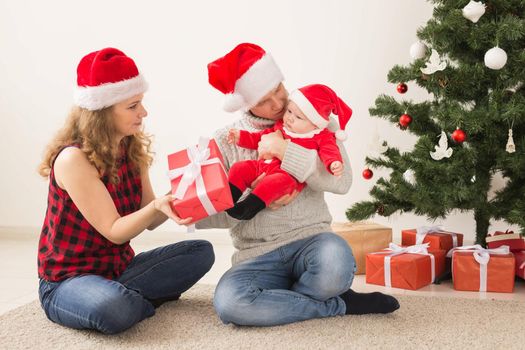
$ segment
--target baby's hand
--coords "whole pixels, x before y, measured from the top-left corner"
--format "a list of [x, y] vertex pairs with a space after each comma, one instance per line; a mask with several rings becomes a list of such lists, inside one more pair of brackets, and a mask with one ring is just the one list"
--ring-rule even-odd
[[338, 177], [342, 175], [344, 166], [343, 166], [342, 162], [338, 161], [335, 161], [330, 164], [330, 169], [333, 175]]
[[240, 131], [237, 129], [233, 129], [233, 128], [229, 130], [229, 131], [227, 139], [228, 144], [237, 144], [239, 140], [240, 136]]

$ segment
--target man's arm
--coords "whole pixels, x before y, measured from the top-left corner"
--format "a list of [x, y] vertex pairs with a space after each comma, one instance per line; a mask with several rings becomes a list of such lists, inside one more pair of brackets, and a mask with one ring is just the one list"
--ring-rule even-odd
[[296, 178], [299, 182], [304, 182], [314, 190], [334, 193], [339, 194], [344, 194], [348, 192], [352, 183], [352, 175], [351, 166], [346, 151], [342, 142], [338, 141], [337, 143], [342, 157], [344, 168], [342, 176], [340, 177], [333, 176], [326, 168], [324, 164], [319, 157], [317, 151], [305, 148], [292, 142], [288, 143], [282, 161], [281, 168]]

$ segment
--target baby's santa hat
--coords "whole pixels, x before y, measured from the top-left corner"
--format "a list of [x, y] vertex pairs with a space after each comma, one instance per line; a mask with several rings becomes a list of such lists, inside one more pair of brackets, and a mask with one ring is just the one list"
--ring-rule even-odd
[[125, 100], [133, 96], [143, 93], [147, 90], [148, 84], [139, 72], [135, 62], [121, 51], [114, 48], [106, 48], [90, 53], [82, 58], [77, 68], [77, 86], [75, 90], [74, 99], [76, 105], [89, 110], [99, 110]]
[[345, 140], [347, 136], [344, 130], [352, 115], [352, 110], [345, 102], [340, 99], [332, 89], [325, 85], [319, 84], [313, 84], [297, 89], [291, 93], [289, 99], [297, 104], [297, 105], [313, 124], [322, 129], [327, 127], [331, 113], [337, 114], [340, 129], [336, 131], [336, 138], [340, 140]]
[[209, 83], [214, 87], [226, 95], [223, 109], [229, 112], [233, 112], [243, 108], [250, 108], [254, 106], [268, 93], [284, 80], [284, 76], [270, 54], [266, 53], [262, 48], [257, 45], [249, 43], [242, 43], [237, 46], [230, 52], [224, 56], [208, 64], [208, 71]]

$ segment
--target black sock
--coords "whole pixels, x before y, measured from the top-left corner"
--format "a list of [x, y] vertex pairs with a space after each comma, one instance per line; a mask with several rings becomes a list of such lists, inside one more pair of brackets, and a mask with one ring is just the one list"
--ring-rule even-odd
[[242, 195], [242, 191], [237, 187], [230, 182], [229, 185], [231, 192], [234, 205], [239, 199]]
[[383, 314], [390, 313], [396, 310], [400, 307], [399, 302], [392, 296], [380, 293], [381, 292], [365, 293], [357, 293], [350, 289], [349, 290], [340, 295], [346, 305], [346, 314], [360, 314], [381, 313]]
[[234, 207], [226, 210], [227, 213], [232, 217], [241, 220], [248, 220], [252, 219], [255, 215], [266, 207], [265, 203], [258, 197], [251, 192], [245, 199], [240, 202], [236, 203]]

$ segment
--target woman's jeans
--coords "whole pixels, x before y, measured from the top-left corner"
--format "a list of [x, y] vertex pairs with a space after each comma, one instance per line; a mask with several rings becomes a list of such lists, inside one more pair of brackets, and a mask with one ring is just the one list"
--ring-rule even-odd
[[217, 285], [214, 298], [214, 306], [221, 320], [225, 323], [255, 326], [272, 326], [304, 320], [345, 314], [346, 306], [344, 302], [338, 295], [348, 290], [352, 283], [356, 267], [352, 252], [346, 241], [332, 233], [322, 233], [312, 237], [293, 242], [261, 256], [240, 263], [226, 272]]
[[153, 302], [165, 299], [175, 299], [192, 286], [205, 274], [209, 271], [214, 262], [214, 252], [210, 243], [202, 240], [180, 242], [138, 254], [119, 278], [115, 280], [110, 280], [97, 275], [83, 275], [70, 278], [60, 282], [51, 282], [40, 280], [39, 293], [41, 304], [48, 318], [58, 324], [77, 329], [91, 329], [110, 334], [121, 332], [155, 313]]

